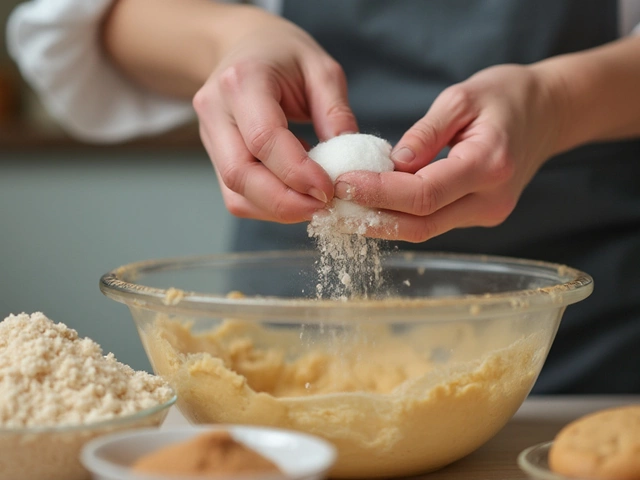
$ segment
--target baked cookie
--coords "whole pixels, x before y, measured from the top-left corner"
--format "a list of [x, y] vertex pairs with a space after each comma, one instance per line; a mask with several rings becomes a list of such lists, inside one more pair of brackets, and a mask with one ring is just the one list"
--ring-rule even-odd
[[613, 480], [640, 480], [640, 404], [604, 410], [587, 415], [567, 425], [557, 434], [549, 454], [549, 465], [552, 470], [563, 475], [588, 479]]

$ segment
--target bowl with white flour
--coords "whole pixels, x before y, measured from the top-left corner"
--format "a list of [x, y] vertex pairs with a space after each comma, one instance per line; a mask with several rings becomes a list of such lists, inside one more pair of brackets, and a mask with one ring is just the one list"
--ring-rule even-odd
[[566, 266], [521, 259], [462, 254], [393, 252], [372, 255], [366, 242], [357, 253], [364, 259], [345, 263], [338, 258], [328, 260], [318, 251], [255, 252], [145, 261], [126, 265], [103, 275], [100, 286], [105, 295], [128, 306], [154, 369], [176, 389], [180, 411], [193, 423], [251, 424], [301, 431], [324, 438], [336, 447], [339, 455], [329, 476], [341, 478], [367, 478], [411, 475], [438, 469], [472, 452], [498, 432], [522, 404], [540, 372], [566, 307], [587, 297], [594, 286], [589, 275]]
[[83, 445], [92, 439], [108, 433], [141, 427], [154, 427], [160, 425], [166, 416], [168, 409], [177, 400], [174, 391], [162, 378], [143, 372], [137, 372], [116, 360], [112, 354], [103, 355], [99, 345], [89, 338], [80, 338], [76, 331], [61, 323], [55, 323], [40, 312], [32, 314], [10, 315], [0, 323], [0, 480], [81, 480], [90, 478], [88, 471], [80, 464], [79, 457]]

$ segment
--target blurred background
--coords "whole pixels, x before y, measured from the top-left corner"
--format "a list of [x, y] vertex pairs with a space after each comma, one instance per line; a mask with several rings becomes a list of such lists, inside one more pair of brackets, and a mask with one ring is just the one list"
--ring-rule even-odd
[[2, 319], [11, 313], [41, 311], [54, 321], [64, 323], [101, 344], [105, 353], [113, 352], [119, 360], [135, 368], [151, 370], [126, 307], [102, 296], [97, 282], [103, 273], [128, 262], [161, 257], [225, 252], [228, 248], [232, 218], [225, 209], [213, 169], [199, 141], [196, 126], [191, 125], [158, 137], [146, 138], [115, 146], [87, 145], [71, 139], [56, 127], [21, 78], [6, 49], [5, 30], [7, 18], [19, 0], [1, 0], [0, 7], [0, 314]]

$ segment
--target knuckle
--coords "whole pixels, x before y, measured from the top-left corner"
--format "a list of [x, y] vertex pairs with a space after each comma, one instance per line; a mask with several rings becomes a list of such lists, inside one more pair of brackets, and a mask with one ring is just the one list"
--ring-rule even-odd
[[219, 168], [219, 173], [222, 180], [227, 188], [234, 192], [241, 194], [244, 188], [246, 173], [233, 162], [229, 162], [224, 168]]
[[447, 105], [449, 109], [456, 112], [465, 111], [470, 108], [472, 101], [472, 93], [470, 89], [463, 84], [458, 84], [451, 86], [444, 90], [441, 95], [442, 99]]
[[511, 155], [503, 148], [497, 151], [497, 153], [489, 164], [487, 172], [487, 179], [490, 184], [495, 185], [499, 185], [507, 183], [514, 177], [515, 171], [515, 163]]
[[514, 196], [508, 195], [504, 195], [492, 202], [487, 210], [482, 223], [482, 226], [493, 227], [500, 225], [508, 218], [515, 208], [517, 200]]
[[289, 223], [289, 205], [283, 196], [275, 196], [272, 200], [272, 202], [270, 206], [271, 210], [271, 214], [273, 215], [275, 221], [279, 223]]
[[197, 114], [202, 114], [208, 108], [209, 102], [208, 94], [207, 90], [203, 87], [198, 90], [194, 96], [192, 100], [192, 105]]
[[335, 103], [329, 108], [327, 112], [327, 116], [335, 120], [355, 121], [355, 117], [352, 111], [348, 105], [344, 101], [340, 101]]
[[224, 200], [226, 208], [233, 216], [240, 218], [246, 217], [247, 213], [244, 207], [244, 203], [238, 199], [234, 197], [226, 198]]
[[274, 145], [276, 136], [273, 128], [263, 124], [256, 125], [247, 132], [247, 146], [251, 154], [255, 157], [262, 159], [269, 157]]
[[249, 62], [243, 61], [224, 67], [218, 75], [217, 81], [222, 91], [228, 93], [237, 92], [241, 87], [245, 78], [246, 78], [250, 75], [253, 68]]
[[435, 224], [432, 219], [426, 217], [416, 224], [416, 226], [410, 229], [407, 236], [406, 241], [413, 243], [421, 243], [427, 240], [436, 236], [437, 228]]
[[279, 177], [284, 184], [290, 186], [294, 184], [300, 170], [293, 164], [289, 163], [285, 163], [281, 168], [280, 177]]
[[324, 66], [324, 75], [325, 79], [331, 82], [346, 83], [346, 76], [343, 68], [338, 62], [333, 59], [328, 59]]
[[[330, 58], [325, 64], [322, 73], [324, 83], [338, 85], [340, 90], [346, 92], [346, 76], [342, 67], [338, 62]], [[347, 98], [337, 98], [326, 112], [327, 116], [334, 118], [344, 118], [348, 120], [355, 120], [355, 117], [350, 108], [346, 99]]]
[[423, 119], [415, 124], [411, 129], [411, 136], [413, 140], [413, 143], [417, 144], [420, 148], [429, 148], [430, 146], [438, 144], [439, 140], [439, 135], [437, 126], [429, 122], [427, 122]]
[[233, 65], [223, 69], [219, 75], [218, 80], [218, 84], [222, 91], [229, 92], [236, 91], [239, 87], [241, 83], [241, 77], [238, 65]]
[[431, 180], [430, 182], [423, 184], [423, 187], [416, 192], [413, 201], [413, 211], [415, 215], [424, 216], [429, 215], [438, 210], [441, 200], [444, 196], [445, 186], [439, 182]]

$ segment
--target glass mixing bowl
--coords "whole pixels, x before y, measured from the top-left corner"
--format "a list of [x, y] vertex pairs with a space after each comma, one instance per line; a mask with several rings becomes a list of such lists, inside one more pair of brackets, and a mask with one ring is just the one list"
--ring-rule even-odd
[[338, 458], [330, 476], [344, 478], [401, 476], [435, 470], [472, 452], [499, 431], [524, 401], [539, 374], [566, 307], [587, 297], [594, 287], [589, 275], [565, 266], [527, 260], [469, 255], [391, 252], [382, 258], [383, 285], [369, 299], [331, 300], [314, 298], [319, 277], [316, 252], [280, 251], [145, 261], [124, 266], [102, 276], [100, 286], [105, 295], [128, 306], [155, 372], [165, 378], [177, 392], [180, 411], [193, 423], [230, 423], [272, 426], [303, 431], [325, 438], [338, 448]]

